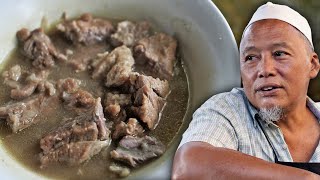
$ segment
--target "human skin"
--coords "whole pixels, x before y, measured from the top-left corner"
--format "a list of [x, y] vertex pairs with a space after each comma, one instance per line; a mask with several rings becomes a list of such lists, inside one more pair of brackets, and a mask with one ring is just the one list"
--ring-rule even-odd
[[282, 131], [292, 157], [294, 161], [301, 162], [308, 162], [319, 142], [320, 134], [319, 122], [306, 105], [306, 100], [309, 81], [317, 75], [319, 70], [319, 62], [317, 54], [312, 51], [299, 31], [285, 22], [278, 20], [265, 20], [257, 22], [246, 31], [240, 45], [240, 68], [244, 91], [250, 102], [254, 106], [258, 109], [277, 106], [283, 108], [285, 112], [285, 117], [276, 123]]
[[189, 142], [180, 147], [175, 156], [173, 166], [171, 180], [183, 180], [188, 179], [192, 180], [197, 179], [203, 179], [207, 180], [211, 179], [220, 180], [233, 180], [231, 179], [240, 180], [256, 180], [269, 179], [276, 180], [274, 179], [289, 180], [319, 180], [320, 176], [305, 170], [290, 167], [268, 162], [258, 158], [241, 153], [237, 151], [225, 148], [215, 147], [207, 143], [201, 142]]
[[[319, 70], [318, 56], [314, 53], [309, 52], [304, 39], [300, 37], [300, 32], [286, 23], [279, 20], [265, 20], [257, 22], [246, 31], [240, 45], [240, 68], [244, 91], [249, 100], [255, 107], [259, 108], [277, 106], [283, 107], [290, 111], [297, 109], [305, 109], [306, 105], [306, 97], [310, 79], [315, 78]], [[267, 87], [273, 87], [274, 89], [267, 91], [261, 90]], [[277, 28], [273, 28], [276, 23]]]
[[[244, 90], [251, 104], [258, 109], [279, 106], [285, 109], [287, 115], [277, 124], [283, 133], [290, 152], [294, 160], [306, 162], [310, 159], [319, 141], [320, 133], [319, 124], [314, 116], [306, 106], [306, 100], [309, 81], [316, 76], [319, 70], [318, 56], [309, 48], [308, 43], [298, 30], [286, 23], [278, 20], [263, 20], [254, 23], [246, 31], [240, 45], [240, 67]], [[305, 170], [289, 167], [262, 160], [227, 148], [215, 147], [204, 142], [188, 142], [178, 149], [175, 155], [172, 172], [172, 179], [292, 179], [320, 179], [320, 176]]]

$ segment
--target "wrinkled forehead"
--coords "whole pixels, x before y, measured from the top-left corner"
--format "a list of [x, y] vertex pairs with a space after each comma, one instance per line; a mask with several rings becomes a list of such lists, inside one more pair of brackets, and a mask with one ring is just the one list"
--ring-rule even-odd
[[251, 25], [247, 27], [243, 33], [243, 35], [241, 41], [246, 38], [246, 36], [250, 35], [259, 34], [259, 32], [264, 31], [273, 31], [277, 33], [291, 33], [296, 36], [303, 36], [303, 34], [297, 29], [288, 23], [280, 20], [274, 19], [263, 19], [265, 20], [260, 20], [251, 24]]

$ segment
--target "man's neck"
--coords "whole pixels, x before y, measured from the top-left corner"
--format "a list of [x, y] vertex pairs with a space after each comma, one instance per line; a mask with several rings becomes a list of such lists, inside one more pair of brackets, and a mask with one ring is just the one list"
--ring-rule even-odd
[[306, 127], [310, 126], [310, 124], [314, 124], [317, 120], [316, 118], [309, 108], [308, 108], [306, 103], [305, 103], [295, 107], [294, 108], [290, 108], [286, 109], [286, 112], [282, 119], [275, 123], [281, 128], [279, 129], [284, 130], [291, 131], [292, 133], [297, 130], [300, 130]]
[[285, 117], [276, 123], [282, 131], [283, 135], [289, 149], [291, 155], [294, 161], [301, 162], [308, 162], [311, 158], [319, 142], [320, 134], [319, 122], [315, 116], [307, 106], [305, 103], [304, 107], [301, 107], [292, 111], [288, 111]]

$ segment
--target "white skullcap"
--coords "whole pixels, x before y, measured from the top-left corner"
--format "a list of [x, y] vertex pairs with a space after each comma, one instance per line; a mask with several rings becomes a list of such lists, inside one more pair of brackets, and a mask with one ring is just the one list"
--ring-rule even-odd
[[289, 7], [284, 5], [274, 4], [270, 2], [267, 2], [267, 3], [259, 7], [253, 15], [250, 21], [243, 32], [242, 38], [245, 33], [245, 32], [250, 25], [257, 21], [265, 19], [275, 19], [283, 21], [288, 23], [300, 31], [309, 41], [313, 48], [311, 29], [308, 22], [304, 17], [294, 10]]

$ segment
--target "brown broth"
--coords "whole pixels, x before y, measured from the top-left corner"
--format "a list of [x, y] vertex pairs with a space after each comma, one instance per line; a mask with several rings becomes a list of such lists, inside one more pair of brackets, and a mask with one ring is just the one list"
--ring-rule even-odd
[[[58, 165], [50, 166], [45, 169], [40, 169], [40, 162], [38, 156], [41, 151], [39, 143], [42, 136], [52, 129], [58, 126], [63, 118], [71, 117], [74, 115], [66, 111], [61, 107], [51, 107], [55, 109], [52, 114], [44, 114], [37, 117], [40, 119], [39, 123], [33, 125], [17, 133], [11, 133], [11, 129], [6, 125], [5, 120], [0, 120], [0, 137], [3, 145], [10, 154], [15, 159], [27, 168], [32, 171], [51, 178], [62, 179], [113, 179], [117, 177], [114, 173], [109, 172], [108, 168], [111, 162], [109, 155], [110, 150], [115, 148], [113, 144], [87, 162], [79, 166], [69, 167], [62, 165]], [[161, 119], [156, 129], [148, 134], [154, 136], [162, 142], [168, 147], [173, 138], [175, 137], [181, 125], [187, 109], [188, 98], [189, 96], [186, 74], [179, 58], [175, 70], [175, 76], [170, 82], [171, 93], [167, 98], [167, 103], [162, 113]], [[88, 71], [76, 73], [68, 66], [63, 64], [59, 64], [52, 69], [48, 79], [55, 81], [62, 78], [70, 77], [82, 80], [81, 87], [86, 90], [94, 94], [96, 97], [106, 91], [103, 87], [101, 82], [92, 80]], [[65, 53], [66, 48], [74, 51], [73, 56], [77, 56], [77, 53], [85, 51], [88, 56], [95, 57], [96, 53], [100, 53], [111, 49], [105, 43], [84, 47], [76, 47], [72, 45], [53, 32], [49, 32], [48, 34], [55, 45], [60, 52]], [[23, 69], [30, 69], [32, 64], [20, 54], [18, 49], [15, 49], [3, 64], [1, 64], [3, 70], [7, 70], [16, 64], [20, 64]], [[2, 83], [0, 85], [0, 104], [1, 106], [10, 101], [10, 89]], [[0, 81], [4, 81], [1, 76]]]

